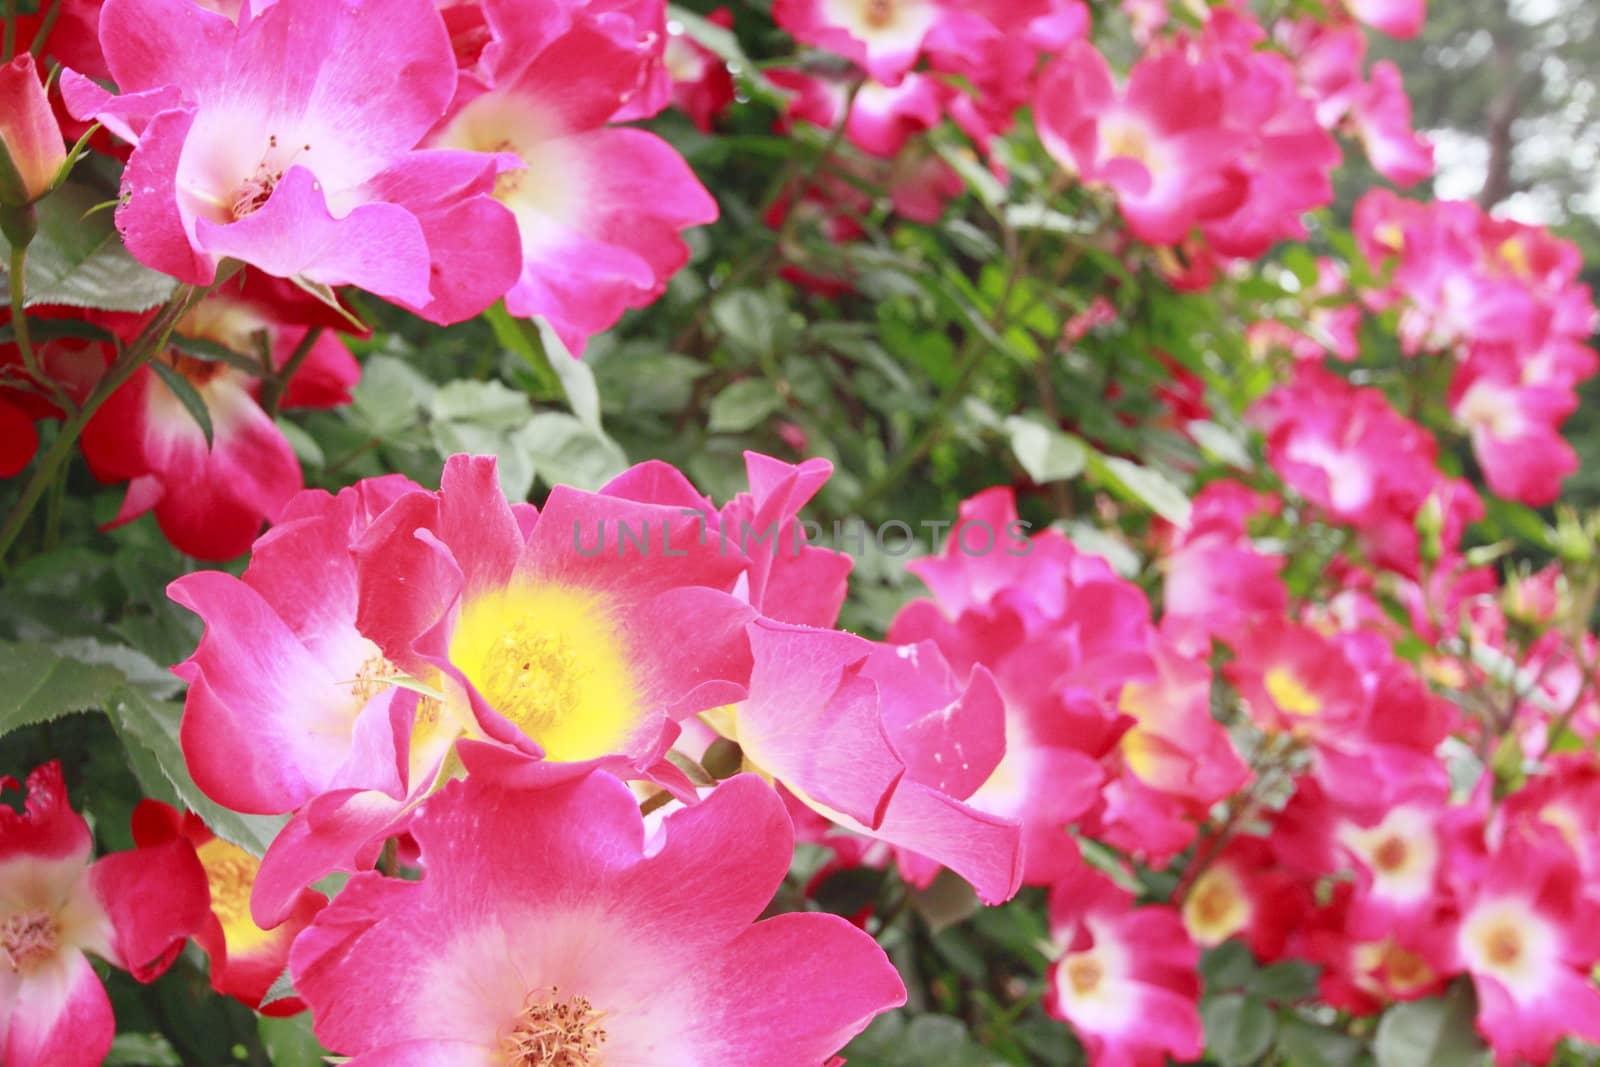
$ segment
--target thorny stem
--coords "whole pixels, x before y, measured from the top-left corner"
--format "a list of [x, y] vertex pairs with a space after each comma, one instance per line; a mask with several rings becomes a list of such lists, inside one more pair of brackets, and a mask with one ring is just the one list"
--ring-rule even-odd
[[[88, 421], [104, 402], [141, 367], [163, 349], [175, 325], [210, 289], [183, 284], [128, 347], [122, 350], [81, 407], [69, 414], [48, 450], [41, 456], [18, 501], [0, 528], [0, 565], [46, 491], [53, 483]], [[20, 283], [12, 287], [20, 291]]]

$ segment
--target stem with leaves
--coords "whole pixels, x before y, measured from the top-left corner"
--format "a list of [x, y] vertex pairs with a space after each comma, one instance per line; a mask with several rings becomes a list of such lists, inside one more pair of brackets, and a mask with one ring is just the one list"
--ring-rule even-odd
[[[173, 329], [188, 311], [208, 292], [210, 287], [182, 285], [129, 345], [122, 349], [83, 404], [68, 414], [53, 441], [37, 463], [16, 504], [0, 529], [0, 564], [67, 460], [74, 445], [92, 416], [107, 399], [139, 369], [165, 348]], [[13, 274], [13, 302], [20, 302], [21, 274]], [[23, 320], [19, 314], [15, 322], [20, 326]], [[17, 334], [20, 341], [24, 327]]]

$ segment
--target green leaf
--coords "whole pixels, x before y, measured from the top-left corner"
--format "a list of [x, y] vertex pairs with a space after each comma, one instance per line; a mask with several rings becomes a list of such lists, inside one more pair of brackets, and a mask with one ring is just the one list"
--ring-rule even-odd
[[1207, 1053], [1226, 1067], [1238, 1067], [1255, 1062], [1265, 1053], [1272, 1043], [1276, 1021], [1272, 1012], [1264, 1002], [1241, 994], [1232, 993], [1208, 998], [1201, 1003], [1200, 1012], [1205, 1030]]
[[320, 467], [326, 464], [326, 458], [321, 446], [313, 436], [292, 420], [280, 414], [274, 418], [274, 424], [290, 445], [296, 456], [304, 466]]
[[198, 360], [223, 363], [241, 370], [255, 377], [262, 377], [267, 371], [255, 356], [241, 353], [227, 346], [208, 339], [188, 337], [173, 333], [169, 340], [169, 345], [184, 354]]
[[1474, 1031], [1475, 1002], [1469, 986], [1464, 982], [1459, 982], [1443, 996], [1398, 1005], [1390, 1009], [1380, 1021], [1373, 1048], [1378, 1067], [1473, 1067], [1486, 1061], [1487, 1050]]
[[931, 131], [928, 140], [930, 145], [943, 161], [960, 176], [968, 187], [985, 206], [997, 211], [1007, 200], [1006, 186], [990, 172], [978, 159], [969, 147], [954, 137], [936, 129]]
[[940, 1015], [909, 1016], [904, 1010], [882, 1014], [842, 1052], [851, 1067], [1002, 1067], [1006, 1062], [975, 1043], [960, 1020]]
[[711, 316], [724, 338], [746, 354], [759, 357], [776, 353], [783, 330], [785, 311], [778, 303], [766, 294], [750, 289], [738, 289], [718, 295], [712, 302]]
[[1205, 951], [1201, 958], [1199, 969], [1209, 991], [1235, 990], [1243, 987], [1249, 982], [1256, 970], [1256, 962], [1249, 950], [1242, 942], [1230, 940]]
[[[115, 336], [103, 328], [87, 323], [68, 320], [36, 319], [29, 317], [29, 335], [34, 344], [57, 339], [77, 339], [111, 343], [115, 343]], [[14, 344], [16, 337], [13, 324], [0, 325], [0, 345]]]
[[258, 1035], [273, 1067], [322, 1067], [328, 1051], [318, 1042], [311, 1029], [312, 1018], [308, 1011], [298, 1015], [284, 1018], [262, 1016], [258, 1023]]
[[1089, 468], [1092, 474], [1108, 488], [1132, 502], [1140, 503], [1171, 523], [1181, 526], [1187, 522], [1191, 507], [1188, 496], [1164, 475], [1152, 468], [1139, 465], [1120, 457], [1109, 457], [1091, 453], [1089, 457]]
[[294, 988], [294, 983], [290, 978], [290, 974], [286, 968], [283, 973], [272, 979], [272, 985], [267, 985], [267, 992], [261, 994], [261, 1003], [262, 1009], [278, 1000], [287, 1000], [295, 995]]
[[726, 387], [710, 402], [708, 427], [713, 432], [742, 432], [756, 427], [783, 406], [783, 401], [771, 384], [764, 379], [742, 379]]
[[1195, 442], [1205, 453], [1218, 461], [1234, 467], [1249, 469], [1252, 465], [1252, 459], [1248, 448], [1237, 435], [1216, 423], [1205, 420], [1195, 420], [1186, 424], [1186, 429]]
[[1088, 450], [1081, 440], [1065, 433], [1034, 416], [1010, 416], [1004, 422], [1013, 453], [1029, 477], [1038, 484], [1069, 480], [1083, 472], [1087, 461]]
[[1096, 222], [1068, 215], [1039, 202], [1008, 205], [1005, 211], [1006, 222], [1015, 230], [1040, 230], [1051, 233], [1073, 236], [1094, 233], [1098, 226]]
[[1280, 1023], [1278, 1035], [1278, 1047], [1287, 1062], [1287, 1067], [1354, 1067], [1362, 1052], [1362, 1042], [1342, 1032], [1292, 1017]]
[[429, 432], [434, 446], [442, 456], [463, 453], [497, 456], [497, 474], [503, 490], [510, 500], [526, 500], [533, 483], [536, 466], [517, 434], [529, 421], [531, 413], [527, 397], [497, 381], [455, 380], [440, 386], [434, 394], [429, 409], [430, 421]]
[[1556, 533], [1537, 512], [1525, 505], [1493, 496], [1485, 496], [1486, 523], [1502, 538], [1511, 537], [1519, 538], [1545, 551], [1553, 551], [1556, 543]]
[[1317, 992], [1320, 967], [1303, 961], [1289, 960], [1273, 964], [1255, 973], [1247, 985], [1248, 991], [1274, 1003], [1291, 1003], [1313, 997]]
[[[126, 311], [144, 311], [167, 300], [176, 288], [177, 280], [141, 265], [126, 251], [109, 212], [93, 210], [104, 200], [103, 194], [86, 186], [70, 182], [36, 205], [39, 232], [29, 247], [26, 265], [25, 306], [52, 304]], [[0, 253], [9, 257], [9, 244], [0, 236]], [[9, 302], [9, 277], [0, 296]]]
[[[180, 803], [199, 816], [215, 834], [261, 857], [286, 820], [282, 818], [240, 814], [219, 805], [204, 795], [189, 775], [178, 739], [183, 704], [153, 699], [141, 690], [127, 685], [110, 696], [107, 709], [112, 724], [130, 752], [133, 769], [148, 792], [175, 792]], [[165, 784], [146, 780], [153, 767], [160, 774]]]
[[500, 344], [520, 357], [537, 379], [538, 391], [535, 395], [540, 399], [551, 399], [561, 393], [562, 386], [544, 346], [540, 329], [533, 321], [512, 317], [501, 301], [483, 312]]
[[394, 439], [416, 428], [423, 405], [431, 401], [435, 386], [403, 360], [390, 355], [378, 354], [365, 359], [361, 378], [353, 390], [351, 412], [353, 417], [371, 436], [380, 440]]
[[971, 885], [948, 869], [940, 871], [932, 883], [925, 888], [909, 888], [911, 905], [935, 934], [950, 926], [963, 922], [975, 915], [981, 909], [981, 903]]
[[601, 411], [600, 396], [593, 372], [587, 364], [573, 355], [548, 322], [540, 316], [535, 322], [543, 344], [543, 355], [559, 382], [572, 413], [587, 426], [598, 431], [601, 426]]
[[575, 417], [561, 412], [543, 412], [533, 416], [526, 425], [513, 435], [513, 443], [529, 457], [539, 478], [548, 485], [565, 484], [594, 491], [627, 468], [627, 457], [613, 440], [583, 423]]
[[168, 364], [155, 359], [149, 365], [169, 391], [177, 398], [191, 418], [202, 431], [208, 450], [212, 447], [214, 434], [211, 418], [204, 400], [185, 376], [181, 374]]
[[108, 664], [89, 663], [59, 655], [49, 647], [40, 644], [0, 642], [0, 736], [21, 727], [51, 720], [70, 713], [103, 707], [128, 680], [123, 672]]
[[50, 647], [59, 655], [82, 664], [112, 667], [121, 673], [127, 682], [139, 686], [152, 697], [163, 698], [176, 694], [184, 684], [169, 670], [138, 649], [127, 645], [109, 643], [85, 637], [69, 637], [55, 640]]
[[103, 1062], [104, 1067], [183, 1067], [183, 1060], [166, 1039], [159, 1034], [124, 1033], [116, 1035], [109, 1052]]

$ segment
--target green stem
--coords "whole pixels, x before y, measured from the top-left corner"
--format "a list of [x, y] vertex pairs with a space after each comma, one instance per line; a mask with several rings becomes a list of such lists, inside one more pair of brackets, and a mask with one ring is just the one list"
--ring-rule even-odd
[[51, 4], [31, 42], [30, 49], [35, 56], [42, 57], [47, 42], [61, 13], [63, 6], [62, 0], [55, 0]]
[[81, 407], [68, 414], [50, 447], [40, 458], [17, 503], [0, 528], [0, 565], [48, 488], [52, 485], [87, 423], [102, 404], [141, 367], [148, 363], [165, 345], [173, 327], [207, 290], [185, 285], [181, 287], [131, 344], [118, 355]]
[[[987, 352], [982, 331], [974, 329], [966, 335], [960, 354], [955, 376], [939, 397], [931, 414], [919, 435], [899, 454], [882, 475], [866, 487], [855, 502], [855, 509], [860, 512], [900, 485], [915, 466], [920, 463], [948, 430], [949, 416], [965, 395]], [[1002, 330], [1008, 318], [1007, 312], [1017, 284], [1026, 271], [1025, 262], [1034, 249], [1034, 239], [1017, 242], [1014, 232], [1006, 232], [1006, 247], [1018, 249], [1001, 292], [986, 320], [996, 333]]]
[[27, 255], [27, 244], [16, 243], [10, 248], [9, 265], [11, 322], [16, 343], [26, 370], [38, 383], [43, 384], [32, 346], [29, 329], [24, 311], [25, 289], [24, 281]]
[[855, 510], [861, 512], [888, 492], [901, 485], [912, 469], [924, 459], [948, 428], [948, 417], [964, 396], [984, 358], [988, 353], [979, 333], [975, 331], [967, 335], [954, 378], [940, 396], [922, 431], [909, 446], [900, 452], [884, 473], [864, 490], [855, 502]]
[[37, 386], [48, 391], [52, 400], [66, 417], [75, 412], [76, 406], [66, 388], [44, 372], [32, 344], [30, 328], [24, 311], [25, 293], [24, 280], [28, 245], [16, 244], [10, 250], [10, 302], [12, 330], [26, 373]]
[[290, 382], [307, 358], [322, 332], [323, 327], [315, 326], [310, 328], [280, 369], [270, 375], [263, 387], [261, 405], [269, 419], [275, 415]]
[[3, 36], [3, 45], [0, 45], [0, 62], [8, 62], [13, 58], [16, 38], [16, 25], [18, 17], [17, 0], [7, 0]]

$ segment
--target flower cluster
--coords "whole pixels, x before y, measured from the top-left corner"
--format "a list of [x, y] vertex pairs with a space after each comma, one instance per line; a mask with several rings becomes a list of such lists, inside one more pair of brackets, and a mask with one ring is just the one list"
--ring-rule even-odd
[[499, 2], [449, 6], [449, 18], [430, 0], [238, 5], [227, 15], [185, 0], [110, 0], [99, 15], [99, 44], [116, 94], [76, 71], [63, 76], [64, 95], [74, 117], [97, 120], [132, 145], [116, 220], [131, 252], [143, 262], [190, 284], [212, 284], [222, 260], [239, 260], [267, 274], [331, 286], [356, 285], [443, 324], [472, 317], [502, 296], [513, 314], [546, 316], [575, 349], [630, 308], [652, 300], [688, 255], [677, 231], [716, 218], [716, 205], [677, 155], [655, 135], [610, 125], [660, 111], [671, 89], [660, 63], [666, 40], [660, 6]]

